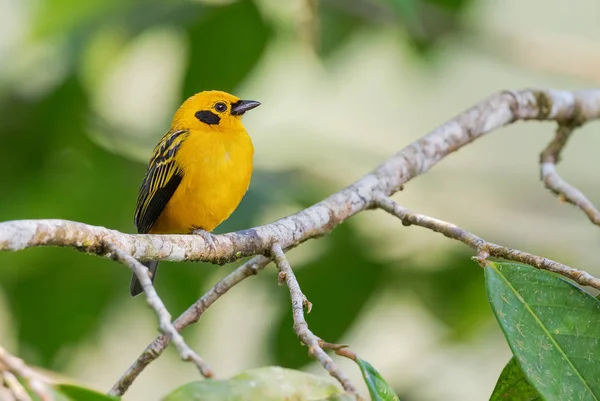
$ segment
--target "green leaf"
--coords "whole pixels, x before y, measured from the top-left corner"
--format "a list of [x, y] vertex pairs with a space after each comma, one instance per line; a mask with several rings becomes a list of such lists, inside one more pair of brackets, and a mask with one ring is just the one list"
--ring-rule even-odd
[[57, 399], [68, 401], [117, 401], [121, 399], [120, 397], [111, 396], [104, 394], [85, 388], [73, 385], [67, 384], [61, 384], [54, 387], [58, 393]]
[[600, 360], [599, 356], [600, 334], [600, 302], [586, 292], [554, 274], [523, 265], [511, 263], [497, 263], [489, 262], [485, 269], [486, 282], [489, 302], [513, 352], [529, 382], [546, 400], [598, 400], [600, 396]]
[[163, 401], [254, 401], [307, 400], [349, 401], [354, 399], [344, 394], [334, 380], [327, 377], [321, 377], [298, 371], [277, 367], [264, 367], [246, 371], [228, 380], [206, 380], [188, 383], [180, 387], [163, 399]]
[[216, 89], [231, 92], [251, 71], [262, 55], [271, 34], [271, 28], [262, 17], [254, 2], [247, 0], [241, 0], [229, 5], [207, 8], [207, 16], [189, 30], [190, 60], [185, 81], [184, 91], [186, 97], [203, 90]]
[[367, 385], [372, 401], [399, 401], [399, 398], [390, 386], [374, 367], [369, 363], [359, 358], [356, 358], [356, 362], [360, 368], [362, 374], [365, 382]]
[[504, 368], [498, 380], [490, 399], [490, 401], [532, 401], [541, 400], [541, 397], [537, 391], [529, 384], [518, 363], [517, 359], [513, 357]]

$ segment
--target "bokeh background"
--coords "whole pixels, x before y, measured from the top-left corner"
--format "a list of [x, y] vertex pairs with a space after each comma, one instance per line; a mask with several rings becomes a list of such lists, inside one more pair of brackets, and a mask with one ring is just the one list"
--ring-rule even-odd
[[[264, 104], [243, 118], [256, 146], [256, 173], [241, 207], [217, 232], [248, 228], [296, 212], [355, 180], [400, 149], [496, 90], [530, 87], [577, 89], [595, 86], [600, 82], [600, 3], [595, 0], [240, 0], [236, 1], [150, 0], [0, 0], [0, 219], [62, 218], [134, 232], [132, 218], [137, 192], [151, 149], [168, 128], [173, 112], [186, 97], [204, 89], [222, 89]], [[351, 343], [352, 349], [375, 366], [405, 400], [486, 400], [510, 354], [486, 301], [482, 271], [469, 259], [471, 252], [462, 245], [420, 228], [406, 227], [382, 212], [366, 212], [339, 227], [330, 236], [307, 243], [289, 254], [301, 285], [314, 306], [308, 320], [314, 332], [331, 342]], [[131, 299], [128, 294], [129, 271], [116, 263], [66, 249], [43, 249], [0, 254], [0, 343], [29, 362], [105, 392], [156, 335], [156, 319], [142, 298]], [[538, 154], [552, 135], [552, 125], [533, 122], [505, 128], [447, 158], [431, 172], [409, 183], [396, 199], [408, 208], [456, 223], [490, 240], [553, 258], [599, 274], [598, 232], [580, 212], [550, 196], [539, 181]], [[272, 364], [324, 374], [294, 337], [287, 290], [276, 285], [275, 269], [271, 268], [233, 289], [184, 334], [192, 346], [211, 363], [219, 377], [225, 378], [249, 368]], [[178, 314], [232, 268], [192, 263], [163, 263], [156, 287], [173, 314]], [[591, 124], [575, 134], [559, 170], [600, 204], [597, 156], [600, 143], [597, 125]], [[125, 397], [129, 400], [154, 400], [198, 375], [170, 349], [139, 377]], [[361, 381], [357, 367], [346, 361], [339, 362], [357, 383]]]

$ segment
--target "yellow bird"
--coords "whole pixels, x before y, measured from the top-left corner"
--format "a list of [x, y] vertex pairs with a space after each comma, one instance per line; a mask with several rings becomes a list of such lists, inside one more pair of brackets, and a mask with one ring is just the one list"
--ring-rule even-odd
[[[139, 192], [134, 220], [139, 233], [162, 234], [199, 234], [211, 242], [209, 233], [230, 216], [240, 203], [249, 186], [253, 167], [253, 144], [241, 121], [243, 113], [260, 105], [257, 101], [243, 100], [222, 91], [204, 91], [189, 97], [175, 113], [170, 129], [155, 147]], [[134, 297], [144, 290], [134, 274], [130, 286], [130, 294]], [[158, 265], [157, 261], [145, 262], [154, 281]]]

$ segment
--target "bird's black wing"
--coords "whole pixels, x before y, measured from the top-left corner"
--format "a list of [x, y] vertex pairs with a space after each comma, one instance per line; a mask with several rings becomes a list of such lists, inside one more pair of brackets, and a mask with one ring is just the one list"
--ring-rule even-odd
[[184, 130], [169, 131], [161, 140], [155, 148], [149, 162], [148, 168], [139, 191], [134, 221], [137, 227], [139, 233], [148, 233], [153, 225], [157, 220], [180, 183], [183, 177], [183, 173], [175, 158], [175, 156], [182, 143], [190, 133]]

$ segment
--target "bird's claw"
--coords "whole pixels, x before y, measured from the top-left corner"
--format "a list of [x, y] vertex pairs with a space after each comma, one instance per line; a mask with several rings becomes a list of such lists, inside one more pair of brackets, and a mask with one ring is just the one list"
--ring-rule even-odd
[[209, 249], [209, 254], [212, 253], [216, 254], [217, 251], [216, 246], [215, 239], [215, 235], [211, 233], [201, 229], [197, 229], [192, 232], [194, 235], [198, 235], [202, 237], [204, 240]]

